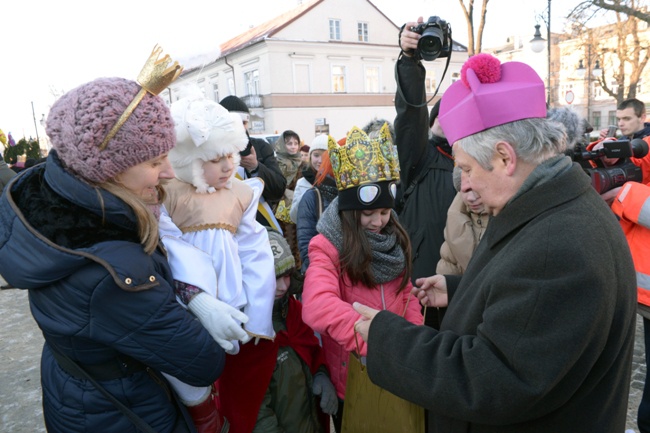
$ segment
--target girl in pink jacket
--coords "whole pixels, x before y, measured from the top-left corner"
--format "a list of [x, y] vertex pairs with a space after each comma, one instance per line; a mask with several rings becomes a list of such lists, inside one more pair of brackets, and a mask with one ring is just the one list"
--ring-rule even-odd
[[316, 225], [319, 234], [312, 239], [309, 246], [310, 265], [307, 271], [303, 291], [303, 321], [320, 334], [326, 359], [339, 399], [339, 409], [333, 418], [336, 431], [340, 432], [347, 375], [347, 363], [350, 352], [359, 350], [361, 356], [366, 356], [367, 350], [366, 343], [360, 338], [355, 339], [354, 324], [361, 316], [351, 307], [354, 301], [379, 309], [385, 309], [404, 316], [413, 323], [421, 324], [423, 320], [419, 303], [411, 293], [411, 247], [407, 234], [398, 221], [393, 208], [399, 172], [397, 155], [387, 124], [377, 133], [368, 135], [356, 127], [348, 134], [346, 145], [340, 147], [331, 138], [328, 147], [339, 195], [327, 208]]

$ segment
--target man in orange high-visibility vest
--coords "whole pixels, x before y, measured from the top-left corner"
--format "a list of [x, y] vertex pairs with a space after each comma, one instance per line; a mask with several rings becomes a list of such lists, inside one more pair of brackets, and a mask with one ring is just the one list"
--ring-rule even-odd
[[[643, 178], [642, 183], [628, 182], [621, 187], [608, 191], [602, 195], [605, 200], [611, 203], [611, 208], [617, 216], [625, 234], [630, 248], [634, 263], [637, 279], [638, 313], [643, 317], [646, 365], [650, 365], [650, 154], [642, 158], [629, 158], [633, 163], [642, 168]], [[650, 144], [650, 123], [646, 123], [646, 112], [645, 105], [642, 101], [633, 98], [625, 100], [618, 105], [616, 115], [618, 128], [623, 136], [632, 139], [641, 138]], [[646, 380], [642, 399], [638, 410], [637, 423], [641, 433], [650, 433], [650, 381]], [[600, 131], [601, 140], [607, 136], [607, 128]], [[606, 162], [615, 164], [615, 160]]]

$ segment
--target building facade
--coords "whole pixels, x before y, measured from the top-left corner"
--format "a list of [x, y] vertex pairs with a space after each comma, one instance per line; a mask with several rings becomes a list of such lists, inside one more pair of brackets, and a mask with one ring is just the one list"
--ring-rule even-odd
[[[368, 0], [314, 0], [305, 3], [222, 44], [220, 54], [212, 61], [186, 69], [178, 80], [163, 95], [170, 103], [183, 96], [183, 88], [189, 84], [197, 84], [208, 98], [218, 101], [229, 95], [236, 95], [246, 102], [251, 112], [251, 134], [274, 134], [289, 129], [296, 131], [307, 144], [319, 133], [328, 133], [337, 139], [344, 137], [352, 126], [362, 127], [374, 118], [385, 119], [391, 122], [395, 119], [394, 97], [396, 92], [395, 63], [400, 51], [398, 44], [399, 28]], [[455, 42], [447, 73], [443, 76], [447, 58], [426, 62], [428, 98], [433, 98], [436, 87], [442, 82], [436, 100], [459, 75], [460, 68], [467, 58], [467, 48]]]

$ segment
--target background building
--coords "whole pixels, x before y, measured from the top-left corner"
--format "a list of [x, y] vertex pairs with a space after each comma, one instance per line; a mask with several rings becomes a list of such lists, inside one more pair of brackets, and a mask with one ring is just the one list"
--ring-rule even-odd
[[[314, 0], [303, 4], [222, 44], [217, 58], [186, 69], [180, 79], [173, 83], [165, 97], [171, 102], [183, 96], [183, 87], [190, 83], [198, 84], [206, 96], [218, 101], [229, 95], [235, 95], [243, 99], [251, 110], [251, 134], [271, 134], [290, 129], [299, 133], [307, 144], [317, 133], [328, 133], [337, 139], [343, 137], [352, 126], [363, 126], [374, 118], [383, 118], [392, 122], [395, 117], [394, 98], [396, 87], [394, 68], [400, 50], [398, 46], [399, 28], [368, 0]], [[443, 78], [447, 58], [424, 63], [427, 70], [427, 85], [428, 97], [432, 97], [441, 79], [440, 94], [459, 76], [460, 68], [467, 58], [467, 48], [455, 42], [448, 70]]]

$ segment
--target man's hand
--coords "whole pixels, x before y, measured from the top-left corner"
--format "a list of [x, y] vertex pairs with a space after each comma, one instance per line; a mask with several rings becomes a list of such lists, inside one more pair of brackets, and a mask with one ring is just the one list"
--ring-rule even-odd
[[400, 46], [402, 50], [406, 55], [411, 56], [417, 47], [421, 35], [411, 30], [412, 27], [415, 27], [423, 22], [423, 17], [419, 17], [416, 22], [409, 22], [405, 24], [400, 37]]
[[362, 317], [355, 323], [354, 328], [361, 336], [363, 340], [367, 342], [368, 340], [369, 329], [372, 321], [377, 313], [380, 311], [367, 306], [363, 305], [358, 302], [354, 302], [353, 307]]
[[604, 128], [599, 131], [599, 139], [602, 140], [606, 138], [607, 138], [608, 130], [608, 128]]
[[[616, 137], [605, 137], [602, 141], [596, 144], [592, 149], [592, 151], [595, 151], [604, 147], [603, 141], [616, 141]], [[602, 156], [604, 157], [600, 158], [606, 166], [610, 166], [614, 165], [618, 162], [619, 158], [610, 158]]]
[[417, 279], [411, 293], [418, 298], [421, 304], [428, 307], [448, 307], [448, 296], [445, 276], [437, 274], [429, 277]]
[[243, 156], [241, 158], [240, 165], [245, 168], [248, 172], [250, 172], [254, 170], [258, 167], [258, 162], [255, 149], [254, 147], [251, 147], [251, 151], [249, 155]]
[[199, 293], [189, 302], [188, 307], [214, 339], [225, 351], [232, 354], [235, 349], [235, 347], [231, 340], [246, 340], [249, 336], [240, 324], [248, 322], [248, 316], [239, 310], [205, 293]]
[[622, 186], [610, 190], [602, 194], [601, 193], [601, 198], [603, 198], [607, 204], [611, 206], [611, 205], [616, 197], [620, 191], [622, 187]]

